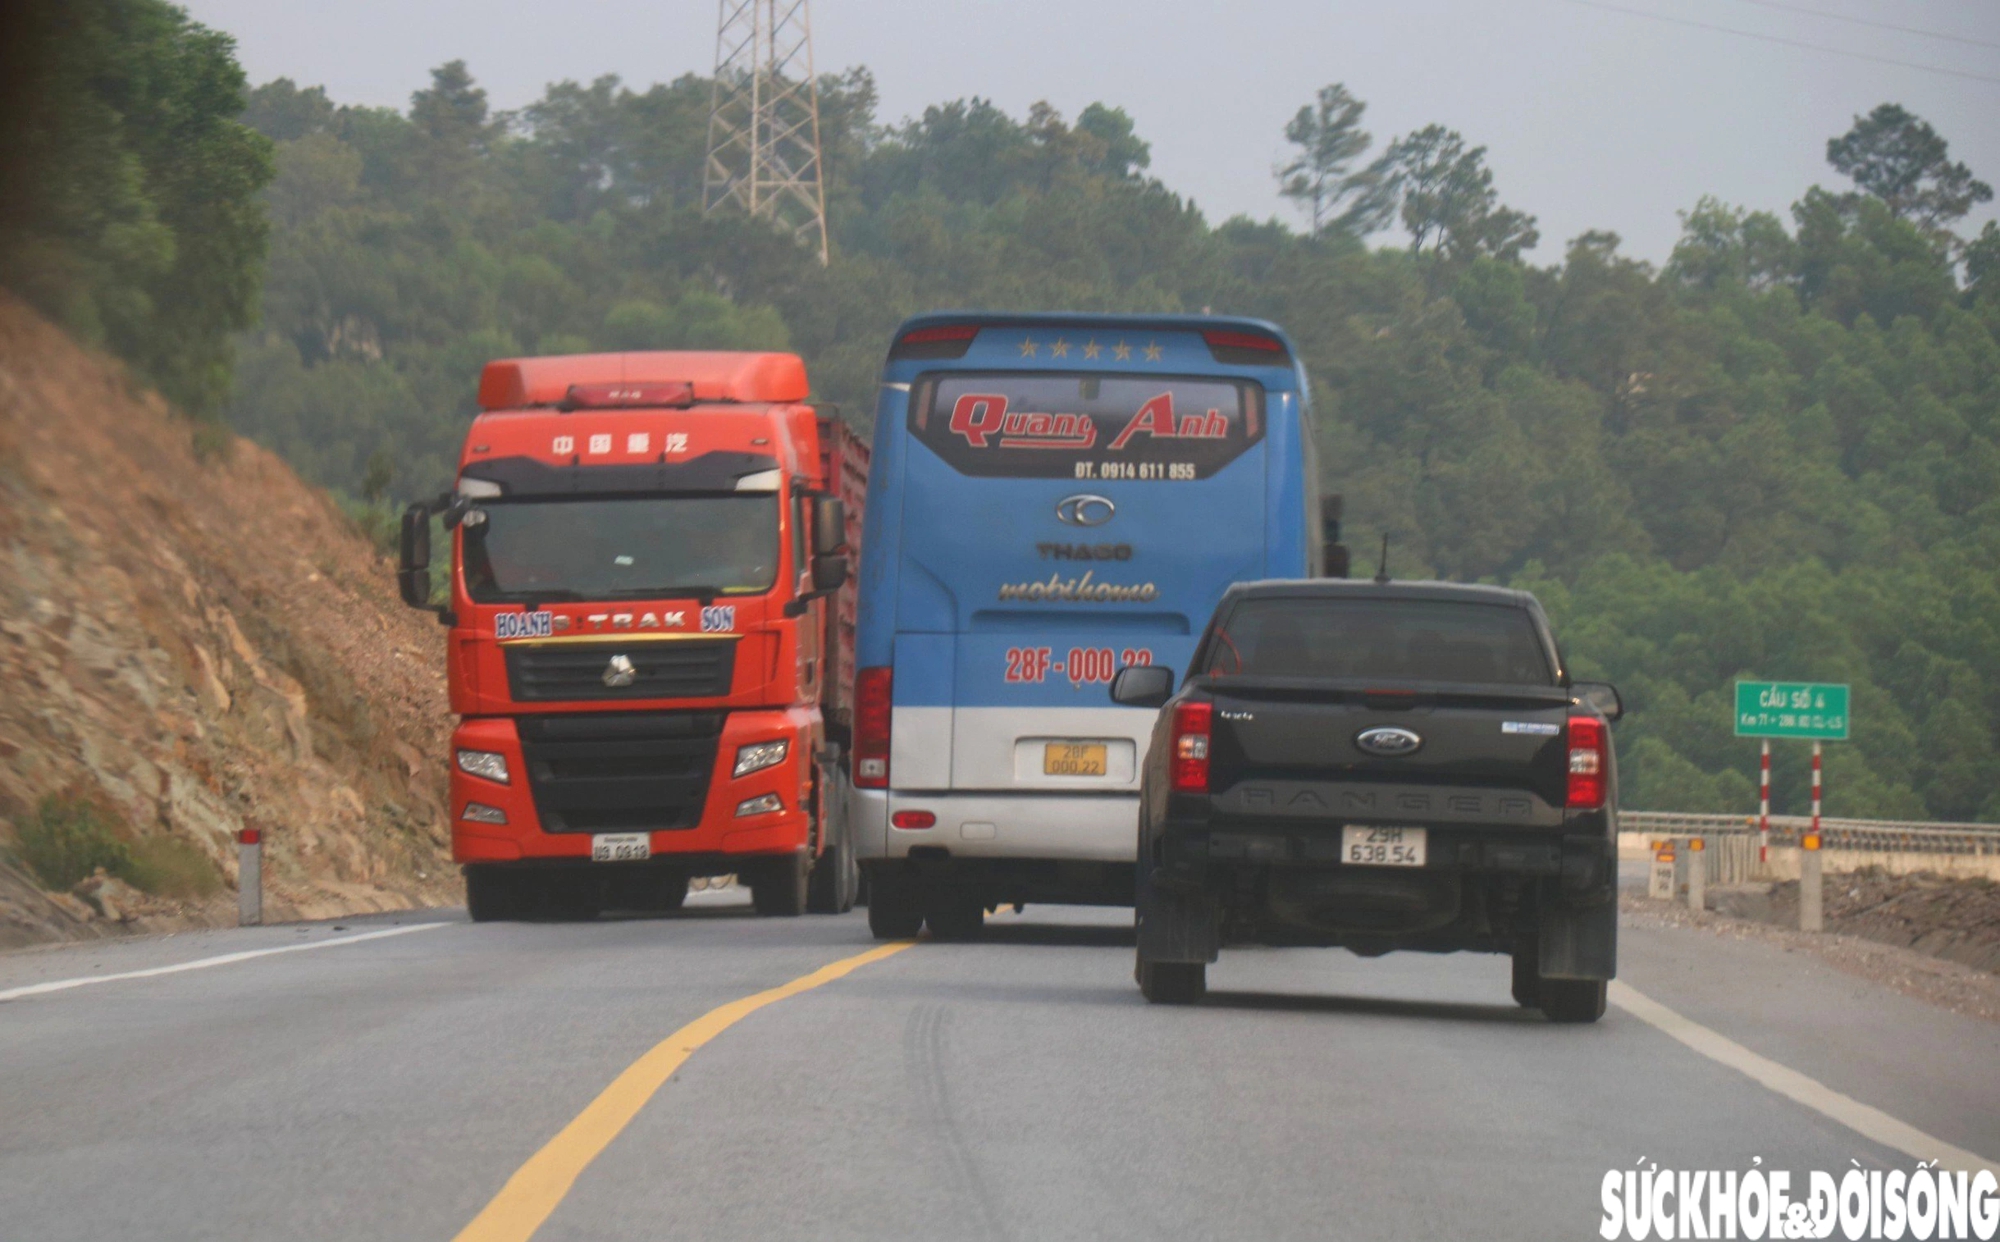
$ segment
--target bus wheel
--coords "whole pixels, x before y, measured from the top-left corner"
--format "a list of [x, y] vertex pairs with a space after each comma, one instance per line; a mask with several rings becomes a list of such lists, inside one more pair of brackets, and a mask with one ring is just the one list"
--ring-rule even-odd
[[797, 917], [807, 909], [809, 860], [802, 853], [783, 858], [774, 859], [764, 865], [751, 881], [752, 901], [755, 912], [761, 916]]
[[934, 895], [925, 912], [925, 920], [934, 938], [947, 941], [966, 941], [978, 938], [983, 930], [984, 906], [978, 897], [957, 895], [947, 892]]
[[917, 894], [909, 884], [877, 875], [869, 881], [868, 919], [870, 931], [877, 939], [886, 940], [912, 939], [918, 935], [923, 926], [923, 912]]

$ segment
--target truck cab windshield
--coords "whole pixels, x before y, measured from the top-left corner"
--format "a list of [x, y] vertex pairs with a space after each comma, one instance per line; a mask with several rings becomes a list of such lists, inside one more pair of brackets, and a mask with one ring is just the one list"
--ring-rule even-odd
[[751, 593], [767, 590], [776, 582], [779, 558], [779, 499], [773, 492], [733, 495], [559, 498], [495, 501], [480, 506], [485, 519], [465, 524], [464, 567], [468, 594], [482, 604], [558, 598], [579, 599], [655, 598], [696, 592]]

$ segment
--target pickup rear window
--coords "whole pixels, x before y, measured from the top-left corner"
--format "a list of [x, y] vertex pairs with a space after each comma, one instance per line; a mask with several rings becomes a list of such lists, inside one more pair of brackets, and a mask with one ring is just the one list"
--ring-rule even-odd
[[1215, 630], [1201, 671], [1212, 676], [1261, 676], [1524, 685], [1553, 685], [1552, 670], [1528, 613], [1514, 607], [1454, 601], [1279, 597], [1242, 600]]

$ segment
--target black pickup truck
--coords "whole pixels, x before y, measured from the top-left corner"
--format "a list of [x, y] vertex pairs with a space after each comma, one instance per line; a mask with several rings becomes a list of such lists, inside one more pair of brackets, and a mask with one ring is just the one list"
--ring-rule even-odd
[[1176, 694], [1173, 669], [1138, 666], [1121, 669], [1110, 691], [1116, 703], [1161, 708], [1143, 772], [1136, 875], [1137, 980], [1148, 1001], [1187, 1004], [1204, 994], [1206, 968], [1224, 943], [1341, 946], [1368, 956], [1399, 949], [1511, 953], [1514, 998], [1557, 1022], [1591, 1022], [1601, 1016], [1616, 957], [1616, 767], [1608, 725], [1622, 713], [1615, 688], [1571, 680], [1540, 604], [1523, 591], [1447, 583], [1317, 580], [1240, 583], [1222, 598]]

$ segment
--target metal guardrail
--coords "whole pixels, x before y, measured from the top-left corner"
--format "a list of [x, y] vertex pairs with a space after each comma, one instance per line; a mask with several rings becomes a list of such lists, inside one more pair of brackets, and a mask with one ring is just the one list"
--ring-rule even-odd
[[[1824, 848], [1946, 854], [2000, 855], [2000, 824], [1889, 821], [1821, 818], [1820, 825]], [[1662, 836], [1757, 837], [1758, 829], [1756, 816], [1659, 812], [1620, 811], [1620, 831]], [[1794, 847], [1812, 823], [1808, 816], [1770, 816], [1770, 844]]]

